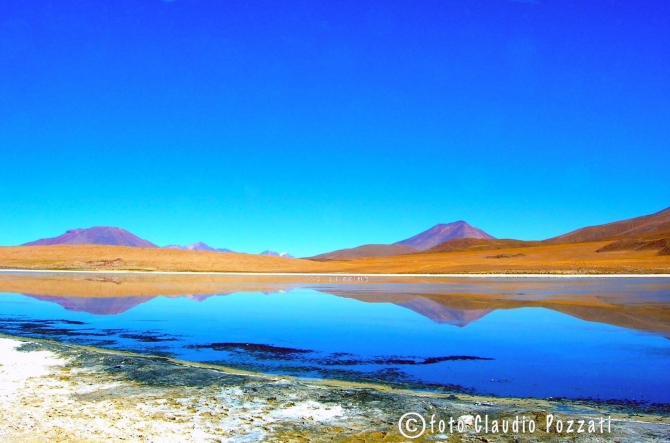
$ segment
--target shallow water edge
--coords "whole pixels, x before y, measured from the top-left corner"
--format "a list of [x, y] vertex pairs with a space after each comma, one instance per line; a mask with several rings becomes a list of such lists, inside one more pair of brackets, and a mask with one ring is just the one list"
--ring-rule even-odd
[[[564, 420], [604, 416], [612, 418], [612, 433], [598, 438], [603, 441], [663, 441], [670, 432], [670, 409], [642, 410], [639, 405], [608, 404], [604, 402], [491, 397], [396, 389], [385, 385], [308, 379], [269, 375], [170, 359], [54, 342], [0, 335], [0, 340], [22, 343], [15, 352], [47, 353], [60, 362], [58, 366], [51, 366], [47, 374], [20, 389], [24, 407], [4, 408], [12, 414], [38, 414], [43, 434], [51, 441], [81, 441], [74, 430], [68, 434], [64, 421], [73, 425], [87, 418], [81, 412], [92, 413], [110, 425], [107, 437], [122, 437], [129, 441], [152, 441], [150, 429], [161, 429], [162, 434], [153, 436], [163, 441], [196, 441], [195, 435], [223, 441], [407, 441], [398, 431], [398, 419], [407, 412], [417, 412], [426, 417], [457, 417], [487, 415], [493, 420], [525, 416], [544, 424], [548, 413]], [[472, 428], [461, 433], [427, 435], [414, 441], [467, 441], [479, 436]], [[560, 441], [568, 435], [538, 431], [524, 437], [526, 441]], [[515, 441], [517, 433], [486, 434], [487, 441]], [[594, 435], [575, 436], [577, 441], [593, 441]], [[7, 354], [3, 352], [2, 369], [7, 363]], [[7, 415], [1, 419], [6, 425], [12, 419]], [[123, 424], [122, 429], [115, 429], [114, 423]], [[24, 416], [21, 423], [32, 424]], [[167, 435], [164, 422], [171, 426]], [[33, 433], [27, 427], [20, 432]]]

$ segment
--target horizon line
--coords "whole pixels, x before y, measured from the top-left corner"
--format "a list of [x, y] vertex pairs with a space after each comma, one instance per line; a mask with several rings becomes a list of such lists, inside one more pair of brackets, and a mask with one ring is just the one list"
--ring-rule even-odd
[[[255, 272], [199, 271], [139, 271], [117, 270], [60, 270], [18, 269], [0, 269], [0, 273], [19, 273], [36, 274], [43, 273], [56, 274], [60, 273], [77, 274], [131, 274], [164, 275], [195, 275], [250, 276], [310, 276], [363, 277], [405, 277], [412, 278], [419, 277], [442, 278], [548, 278], [670, 278], [670, 274], [616, 274], [612, 273], [606, 274], [574, 274], [558, 273], [554, 274], [530, 273], [454, 273], [444, 274], [384, 273], [314, 273], [298, 272], [294, 273], [286, 272]], [[333, 281], [324, 283], [338, 283]]]

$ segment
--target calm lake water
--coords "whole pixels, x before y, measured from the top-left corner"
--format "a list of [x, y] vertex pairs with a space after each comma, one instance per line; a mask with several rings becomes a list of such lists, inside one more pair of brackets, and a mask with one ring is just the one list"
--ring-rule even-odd
[[352, 283], [305, 278], [301, 281], [222, 281], [209, 284], [221, 288], [214, 293], [199, 293], [203, 286], [191, 279], [181, 294], [174, 282], [127, 280], [117, 276], [105, 278], [44, 277], [23, 277], [0, 275], [0, 332], [158, 355], [266, 372], [311, 377], [390, 383], [399, 386], [509, 396], [615, 399], [670, 403], [670, 280], [661, 278], [609, 279], [439, 279], [427, 281], [370, 279]]

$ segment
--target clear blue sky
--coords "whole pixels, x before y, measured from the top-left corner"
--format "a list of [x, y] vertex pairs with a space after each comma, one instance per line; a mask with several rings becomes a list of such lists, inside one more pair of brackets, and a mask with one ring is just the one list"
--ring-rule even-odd
[[9, 245], [61, 234], [65, 229], [103, 225], [123, 227], [158, 244], [203, 242], [250, 253], [270, 248], [305, 255], [361, 244], [395, 242], [442, 222], [463, 219], [499, 238], [542, 239], [580, 227], [651, 213], [670, 205], [670, 1], [653, 1], [295, 1], [132, 0], [6, 1], [0, 1], [0, 244]]

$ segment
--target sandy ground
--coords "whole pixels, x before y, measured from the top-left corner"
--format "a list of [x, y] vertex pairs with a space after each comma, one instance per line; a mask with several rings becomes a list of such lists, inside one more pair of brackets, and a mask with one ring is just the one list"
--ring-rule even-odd
[[365, 258], [319, 262], [310, 260], [292, 259], [246, 254], [189, 251], [155, 248], [137, 248], [114, 246], [84, 245], [33, 246], [29, 247], [0, 247], [0, 269], [110, 270], [223, 272], [350, 273], [451, 274], [455, 273], [524, 274], [530, 273], [551, 274], [670, 274], [670, 256], [659, 255], [656, 250], [637, 251], [595, 252], [611, 242], [596, 242], [552, 245], [546, 244], [526, 247], [479, 251], [473, 250], [432, 254], [415, 254], [387, 257]]
[[[264, 441], [272, 438], [285, 421], [289, 424], [307, 422], [317, 425], [356, 426], [356, 410], [345, 411], [342, 406], [319, 402], [295, 395], [281, 407], [267, 399], [251, 398], [246, 391], [237, 386], [220, 387], [209, 389], [202, 387], [158, 386], [133, 382], [104, 374], [99, 366], [87, 367], [76, 364], [74, 360], [47, 350], [16, 351], [25, 343], [9, 339], [0, 339], [0, 442], [93, 442], [100, 441], [161, 442]], [[260, 380], [271, 383], [281, 390], [283, 380]], [[291, 429], [281, 429], [285, 435]]]
[[[268, 441], [284, 442], [335, 441], [348, 442], [385, 441], [389, 442], [408, 441], [397, 430], [398, 419], [405, 412], [416, 411], [426, 416], [455, 417], [466, 422], [464, 433], [427, 434], [415, 441], [488, 442], [550, 441], [617, 442], [667, 442], [670, 437], [670, 417], [666, 414], [639, 414], [624, 409], [604, 411], [594, 406], [532, 400], [420, 394], [386, 390], [379, 388], [297, 380], [291, 378], [229, 373], [209, 368], [179, 364], [168, 360], [70, 346], [0, 337], [0, 441], [7, 442], [245, 442]], [[614, 420], [611, 434], [568, 435], [539, 431], [531, 435], [505, 434], [477, 435], [468, 423], [473, 414], [488, 414], [493, 418], [504, 418], [522, 414], [542, 422], [549, 411], [566, 420], [571, 412], [585, 418], [611, 414]]]

